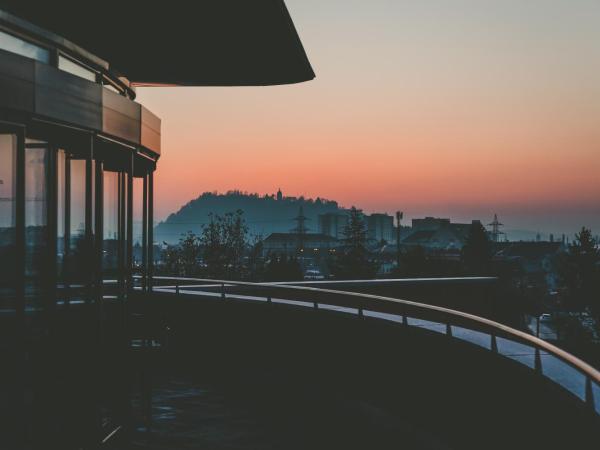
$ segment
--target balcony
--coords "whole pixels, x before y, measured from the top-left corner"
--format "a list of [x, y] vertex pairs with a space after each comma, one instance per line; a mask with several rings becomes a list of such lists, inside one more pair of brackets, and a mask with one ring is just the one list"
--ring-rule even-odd
[[[157, 340], [141, 340], [138, 353], [147, 355], [144, 382], [145, 402], [138, 396], [136, 444], [141, 448], [184, 448], [194, 445], [205, 448], [310, 448], [454, 448], [490, 448], [586, 448], [585, 443], [598, 436], [600, 407], [600, 372], [549, 343], [486, 318], [441, 307], [368, 294], [333, 289], [335, 282], [322, 287], [282, 284], [259, 284], [209, 280], [155, 277], [151, 291], [140, 288], [135, 308], [150, 321]], [[397, 284], [418, 284], [423, 292], [438, 283], [474, 283], [478, 280], [397, 280]]]

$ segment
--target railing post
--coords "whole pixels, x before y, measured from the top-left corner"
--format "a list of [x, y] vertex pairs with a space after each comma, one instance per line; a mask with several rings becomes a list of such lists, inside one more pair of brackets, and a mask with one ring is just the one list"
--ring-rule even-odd
[[358, 317], [360, 318], [364, 318], [364, 314], [363, 307], [361, 306], [359, 306], [358, 311]]
[[594, 392], [593, 394], [592, 382], [591, 378], [588, 376], [587, 378], [586, 376], [585, 397], [585, 401], [587, 406], [593, 410], [591, 411], [595, 411]]
[[175, 281], [175, 287], [176, 295], [179, 295], [179, 281], [177, 278]]
[[272, 299], [270, 295], [268, 295], [267, 298], [267, 303], [270, 304], [272, 303]]
[[408, 319], [406, 313], [403, 313], [402, 318], [402, 323], [404, 326], [408, 326]]
[[534, 365], [536, 373], [541, 374], [542, 372], [542, 365], [541, 356], [539, 348], [536, 347], [535, 350], [535, 358]]
[[314, 309], [317, 310], [318, 308], [318, 303], [315, 301], [313, 304]]
[[225, 290], [225, 284], [223, 283], [221, 283], [221, 297], [224, 301], [226, 299]]
[[448, 337], [452, 337], [452, 329], [450, 324], [448, 322], [446, 325], [446, 334]]
[[493, 334], [491, 334], [491, 351], [494, 353], [498, 353], [498, 349], [496, 336]]

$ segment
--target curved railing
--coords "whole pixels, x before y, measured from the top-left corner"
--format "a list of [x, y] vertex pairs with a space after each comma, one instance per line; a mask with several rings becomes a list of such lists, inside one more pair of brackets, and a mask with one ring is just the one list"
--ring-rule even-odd
[[417, 327], [440, 333], [475, 344], [497, 354], [510, 358], [529, 367], [539, 375], [544, 376], [562, 387], [581, 400], [594, 413], [600, 416], [600, 371], [569, 353], [543, 340], [500, 323], [478, 316], [442, 307], [376, 295], [287, 284], [238, 282], [223, 280], [169, 277], [153, 277], [152, 286], [138, 286], [138, 290], [177, 295], [211, 297], [223, 300], [251, 301], [337, 311], [362, 317], [371, 317], [400, 323], [404, 326]]

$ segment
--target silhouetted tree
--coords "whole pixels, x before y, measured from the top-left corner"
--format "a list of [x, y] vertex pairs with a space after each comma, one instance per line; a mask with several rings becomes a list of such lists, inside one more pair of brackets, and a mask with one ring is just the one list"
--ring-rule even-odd
[[172, 276], [183, 276], [181, 271], [180, 256], [180, 251], [178, 245], [169, 245], [164, 241], [165, 247], [161, 254], [161, 265], [157, 269], [158, 273], [165, 275]]
[[474, 222], [471, 226], [464, 246], [462, 250], [462, 260], [464, 268], [467, 274], [476, 275], [488, 274], [489, 272], [492, 255], [492, 244], [488, 237], [486, 230], [480, 222]]
[[189, 277], [198, 275], [199, 271], [198, 264], [201, 255], [200, 238], [193, 232], [190, 231], [180, 239], [179, 249], [180, 251], [180, 259], [182, 267], [183, 276]]
[[188, 277], [197, 276], [199, 272], [198, 262], [200, 257], [200, 242], [199, 237], [189, 230], [187, 233], [180, 238], [178, 245], [169, 245], [162, 251], [162, 268], [161, 272], [170, 276], [181, 276]]
[[372, 278], [377, 274], [378, 264], [370, 259], [368, 249], [366, 248], [367, 234], [366, 227], [362, 211], [352, 207], [349, 214], [348, 223], [344, 230], [344, 247], [341, 253], [333, 263], [332, 271], [337, 278], [348, 279], [365, 279]]
[[409, 276], [416, 277], [428, 274], [428, 263], [425, 250], [422, 246], [418, 245], [408, 249], [403, 253], [401, 254], [400, 263], [399, 274], [403, 276]]
[[204, 252], [204, 262], [206, 266], [206, 270], [209, 277], [234, 279], [242, 277], [243, 267], [243, 255], [246, 244], [246, 240], [248, 229], [243, 216], [243, 211], [239, 210], [233, 213], [227, 213], [222, 216], [210, 214], [210, 223], [204, 226], [200, 239]]
[[303, 279], [303, 271], [297, 259], [295, 258], [278, 255], [270, 255], [265, 268], [265, 272], [264, 276], [266, 281], [299, 281]]
[[262, 257], [264, 246], [262, 237], [262, 235], [254, 236], [253, 242], [250, 245], [248, 253], [248, 274], [250, 279], [254, 281], [260, 281], [264, 278], [265, 272], [265, 265], [263, 255]]
[[559, 258], [558, 267], [558, 273], [566, 287], [569, 289], [569, 302], [572, 308], [578, 309], [590, 307], [596, 316], [600, 316], [600, 299], [598, 298], [600, 289], [600, 251], [598, 248], [598, 243], [592, 236], [591, 230], [583, 227], [580, 232], [575, 235], [575, 239], [566, 252]]

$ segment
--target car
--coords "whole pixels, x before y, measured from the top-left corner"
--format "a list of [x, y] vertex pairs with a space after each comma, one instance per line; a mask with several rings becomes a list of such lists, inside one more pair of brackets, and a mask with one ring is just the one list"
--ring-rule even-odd
[[305, 272], [304, 276], [304, 280], [311, 281], [317, 281], [324, 280], [325, 278], [323, 274], [317, 269], [307, 269]]

